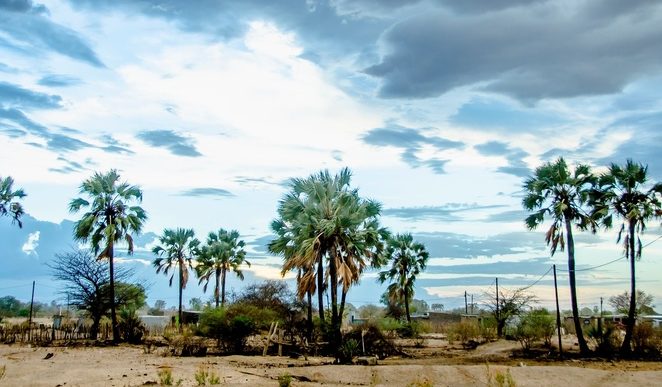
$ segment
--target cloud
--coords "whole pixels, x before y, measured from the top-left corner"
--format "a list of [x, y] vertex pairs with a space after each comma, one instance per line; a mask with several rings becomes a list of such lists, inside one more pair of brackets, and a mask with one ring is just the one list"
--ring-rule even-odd
[[647, 2], [649, 9], [644, 13], [639, 7], [642, 3], [622, 7], [621, 12], [612, 19], [597, 16], [586, 10], [586, 3], [598, 8], [602, 1], [573, 2], [569, 7], [560, 7], [553, 1], [494, 12], [458, 15], [447, 11], [430, 11], [397, 23], [382, 36], [385, 49], [381, 62], [367, 68], [365, 72], [381, 79], [380, 96], [387, 98], [426, 98], [438, 96], [458, 87], [469, 86], [507, 95], [529, 104], [545, 98], [563, 98], [618, 93], [630, 82], [657, 73], [662, 67], [662, 30], [658, 27], [662, 22], [662, 3]]
[[40, 232], [41, 231], [36, 231], [34, 232], [29, 234], [27, 239], [26, 241], [23, 245], [21, 249], [26, 255], [30, 255], [32, 254], [37, 255], [36, 250], [39, 244]]
[[506, 211], [488, 215], [483, 221], [490, 222], [519, 222], [524, 224], [524, 219], [531, 214], [523, 210], [513, 210], [509, 211]]
[[200, 197], [204, 196], [213, 197], [232, 197], [235, 195], [230, 192], [224, 189], [208, 187], [202, 188], [195, 188], [182, 192], [178, 195], [185, 196]]
[[541, 109], [535, 109], [527, 107], [523, 108], [517, 104], [507, 103], [491, 99], [483, 98], [478, 98], [470, 101], [462, 105], [458, 111], [449, 118], [449, 121], [455, 124], [474, 128], [501, 131], [505, 130], [509, 132], [524, 132], [529, 133], [543, 129], [555, 128], [570, 121], [559, 115], [557, 112], [549, 113]]
[[55, 167], [49, 168], [49, 171], [63, 174], [67, 174], [75, 172], [79, 172], [87, 169], [81, 164], [77, 162], [66, 159], [60, 156], [56, 159], [63, 165], [59, 167]]
[[129, 144], [121, 142], [114, 138], [112, 135], [107, 134], [100, 137], [101, 141], [106, 145], [101, 147], [105, 152], [119, 154], [132, 155], [136, 153], [129, 148]]
[[83, 82], [78, 78], [65, 75], [52, 74], [48, 75], [42, 77], [37, 83], [43, 86], [56, 87], [66, 87], [78, 85]]
[[437, 174], [441, 174], [445, 173], [444, 166], [448, 161], [432, 157], [423, 158], [417, 154], [425, 147], [430, 147], [436, 153], [446, 150], [453, 149], [460, 149], [466, 146], [462, 142], [450, 140], [436, 136], [429, 136], [422, 134], [434, 130], [431, 128], [424, 128], [416, 129], [404, 127], [396, 124], [392, 124], [382, 128], [376, 128], [369, 131], [362, 136], [362, 140], [367, 144], [382, 147], [393, 147], [402, 149], [401, 159], [406, 163], [413, 167], [427, 166]]
[[143, 131], [137, 134], [137, 137], [149, 145], [156, 147], [162, 147], [168, 149], [171, 153], [179, 156], [194, 157], [198, 157], [203, 155], [194, 147], [192, 139], [182, 136], [171, 130], [152, 130], [150, 131]]
[[491, 209], [505, 207], [502, 205], [481, 205], [465, 203], [452, 203], [442, 206], [409, 207], [393, 208], [387, 208], [382, 210], [382, 215], [387, 216], [396, 217], [405, 220], [415, 220], [432, 219], [446, 221], [460, 221], [464, 219], [457, 214], [476, 210]]
[[485, 156], [503, 156], [508, 162], [508, 166], [501, 166], [496, 169], [497, 172], [500, 172], [513, 175], [517, 177], [526, 177], [530, 175], [531, 171], [524, 160], [529, 154], [521, 148], [512, 147], [505, 143], [497, 141], [491, 141], [474, 146], [475, 149]]
[[35, 5], [30, 1], [5, 1], [0, 8], [0, 30], [12, 38], [15, 43], [11, 43], [5, 40], [6, 46], [22, 53], [29, 52], [33, 54], [43, 51], [51, 51], [89, 64], [96, 67], [104, 66], [90, 46], [74, 31], [66, 27], [52, 22], [49, 18], [48, 10], [42, 5]]
[[505, 1], [483, 0], [464, 0], [460, 1], [450, 0], [435, 0], [440, 4], [447, 8], [459, 13], [484, 13], [516, 7], [531, 5], [537, 3], [542, 3], [548, 0], [509, 0]]
[[62, 98], [57, 95], [53, 95], [32, 91], [10, 83], [4, 82], [0, 82], [0, 103], [5, 107], [14, 107], [28, 109], [33, 108], [44, 109], [57, 108], [61, 107]]

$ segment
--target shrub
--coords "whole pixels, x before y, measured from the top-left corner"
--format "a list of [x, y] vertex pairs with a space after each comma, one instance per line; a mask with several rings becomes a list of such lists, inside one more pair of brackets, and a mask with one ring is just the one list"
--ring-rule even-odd
[[119, 314], [120, 320], [118, 324], [119, 331], [123, 341], [133, 344], [139, 344], [142, 342], [146, 329], [144, 325], [136, 313], [134, 309], [124, 308], [126, 309], [121, 309]]
[[501, 370], [497, 370], [495, 375], [490, 370], [489, 364], [486, 364], [487, 383], [485, 384], [489, 387], [516, 387], [516, 383], [510, 372], [509, 368], [505, 372]]
[[359, 352], [359, 344], [356, 339], [351, 338], [344, 341], [340, 348], [339, 355], [338, 359], [341, 364], [349, 364], [352, 362], [352, 358]]
[[484, 342], [490, 342], [496, 340], [498, 336], [497, 333], [497, 320], [492, 316], [483, 319], [479, 327], [479, 333], [482, 338]]
[[236, 353], [240, 353], [244, 350], [248, 337], [256, 332], [256, 326], [251, 317], [243, 315], [233, 315], [229, 314], [236, 311], [220, 309], [208, 309], [202, 313], [198, 327], [198, 332], [206, 337], [216, 338], [219, 345], [222, 345], [226, 351], [230, 351]]
[[425, 333], [424, 332], [425, 327], [417, 321], [413, 321], [410, 323], [406, 323], [395, 329], [397, 333], [401, 338], [415, 338], [419, 337], [421, 333]]
[[362, 325], [353, 327], [352, 330], [344, 335], [343, 340], [346, 342], [352, 339], [356, 341], [357, 345], [357, 352], [366, 355], [372, 355], [382, 359], [400, 353], [391, 340], [386, 337], [377, 325], [368, 323]]
[[220, 384], [220, 377], [212, 371], [209, 370], [209, 366], [200, 365], [194, 376], [195, 379], [198, 386], [215, 385]]
[[632, 341], [635, 353], [644, 356], [659, 356], [662, 345], [660, 338], [652, 324], [648, 322], [642, 322], [635, 325], [633, 332]]
[[279, 387], [288, 387], [290, 386], [292, 381], [292, 377], [288, 374], [287, 373], [283, 374], [278, 377], [278, 381]]
[[470, 320], [465, 320], [458, 323], [452, 324], [448, 326], [447, 331], [447, 337], [449, 342], [458, 341], [464, 344], [479, 337], [480, 333], [479, 327], [476, 321]]
[[529, 350], [535, 341], [543, 340], [547, 346], [551, 345], [551, 338], [554, 333], [555, 327], [554, 317], [549, 314], [545, 309], [538, 309], [530, 312], [521, 316], [519, 322], [516, 327], [514, 333], [515, 339], [519, 341], [524, 350]]
[[587, 336], [596, 344], [596, 352], [602, 356], [613, 357], [617, 352], [621, 343], [620, 337], [616, 328], [612, 325], [606, 325], [601, 328], [592, 326], [587, 331]]

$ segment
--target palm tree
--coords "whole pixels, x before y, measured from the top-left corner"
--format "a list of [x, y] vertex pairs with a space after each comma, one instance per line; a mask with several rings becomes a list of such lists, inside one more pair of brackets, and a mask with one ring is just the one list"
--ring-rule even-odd
[[594, 216], [599, 219], [605, 228], [611, 228], [614, 216], [623, 220], [618, 233], [617, 243], [623, 242], [624, 253], [630, 264], [630, 301], [626, 331], [621, 350], [622, 354], [629, 354], [631, 350], [631, 342], [636, 316], [636, 287], [635, 260], [641, 257], [643, 247], [639, 236], [645, 231], [647, 221], [662, 218], [662, 205], [660, 199], [662, 192], [662, 183], [655, 183], [648, 189], [643, 188], [648, 184], [647, 167], [628, 159], [625, 166], [611, 164], [608, 171], [600, 176], [591, 198], [594, 208]]
[[385, 254], [386, 259], [392, 261], [390, 269], [379, 273], [378, 280], [383, 283], [390, 279], [391, 283], [387, 289], [388, 294], [391, 299], [403, 300], [407, 319], [411, 324], [411, 318], [409, 308], [409, 302], [414, 294], [414, 285], [417, 277], [421, 271], [425, 270], [429, 254], [422, 243], [414, 242], [412, 234], [398, 234], [393, 238], [389, 239]]
[[176, 230], [170, 229], [165, 229], [162, 236], [159, 237], [159, 245], [153, 248], [153, 253], [160, 256], [153, 261], [153, 265], [157, 268], [157, 274], [163, 271], [166, 276], [172, 268], [172, 273], [169, 280], [169, 286], [172, 286], [173, 281], [175, 274], [175, 270], [178, 269], [178, 278], [179, 302], [178, 317], [180, 333], [182, 330], [182, 295], [188, 281], [188, 271], [192, 266], [193, 257], [197, 254], [198, 248], [200, 242], [194, 237], [194, 231], [190, 229], [177, 228]]
[[0, 216], [12, 216], [12, 223], [16, 222], [21, 229], [22, 223], [20, 218], [24, 213], [22, 206], [19, 202], [13, 201], [16, 199], [23, 199], [26, 195], [23, 189], [13, 190], [14, 179], [9, 176], [4, 178], [0, 177]]
[[[217, 308], [219, 305], [219, 297], [223, 307], [225, 303], [225, 294], [226, 272], [233, 271], [241, 281], [245, 278], [240, 266], [245, 263], [250, 267], [250, 262], [246, 261], [246, 252], [242, 249], [245, 245], [244, 241], [239, 239], [239, 233], [235, 229], [229, 232], [223, 229], [219, 229], [217, 233], [211, 232], [208, 236], [207, 245], [201, 248], [196, 268], [196, 271], [199, 278], [199, 283], [205, 282], [203, 289], [206, 292], [211, 277], [215, 275], [215, 286], [214, 295]], [[219, 291], [219, 278], [220, 280], [220, 294]]]
[[377, 219], [382, 207], [376, 202], [360, 198], [356, 189], [350, 189], [351, 171], [345, 167], [340, 173], [332, 177], [327, 170], [312, 175], [305, 179], [292, 179], [290, 192], [281, 200], [278, 210], [279, 218], [272, 223], [272, 229], [277, 237], [269, 244], [270, 251], [284, 256], [283, 274], [291, 270], [298, 271], [298, 294], [301, 299], [304, 294], [317, 291], [320, 320], [324, 322], [323, 293], [326, 288], [331, 294], [331, 321], [334, 338], [339, 338], [341, 313], [344, 303], [338, 310], [338, 285], [343, 284], [343, 300], [350, 285], [359, 280], [362, 269], [367, 264], [378, 265], [377, 255], [379, 238], [375, 236], [379, 229]]
[[523, 187], [526, 194], [522, 202], [527, 211], [536, 211], [525, 219], [528, 229], [533, 230], [543, 223], [546, 217], [550, 217], [552, 221], [545, 238], [553, 256], [558, 248], [562, 251], [567, 247], [569, 278], [573, 319], [581, 354], [586, 354], [590, 351], [583, 335], [578, 311], [575, 274], [575, 253], [572, 229], [573, 223], [580, 230], [585, 230], [590, 227], [595, 233], [595, 224], [586, 210], [590, 189], [596, 179], [587, 165], [577, 165], [572, 174], [564, 159], [560, 158], [553, 163], [546, 163], [536, 169], [535, 173], [525, 181]]
[[115, 299], [114, 252], [114, 244], [121, 241], [126, 241], [128, 255], [133, 253], [133, 238], [131, 234], [139, 234], [147, 217], [146, 212], [138, 204], [142, 202], [142, 190], [137, 186], [131, 185], [126, 182], [120, 182], [120, 175], [114, 169], [104, 174], [97, 172], [81, 184], [79, 193], [88, 197], [89, 201], [83, 197], [73, 199], [68, 206], [71, 213], [78, 213], [83, 207], [87, 210], [79, 221], [74, 225], [74, 238], [85, 243], [89, 242], [98, 259], [108, 259], [109, 265], [109, 282], [111, 303], [111, 321], [113, 333], [113, 341], [118, 342], [120, 337], [117, 321]]

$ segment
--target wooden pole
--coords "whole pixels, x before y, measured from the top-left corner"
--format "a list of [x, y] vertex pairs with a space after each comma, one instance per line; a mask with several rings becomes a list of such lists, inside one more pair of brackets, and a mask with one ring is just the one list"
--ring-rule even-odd
[[465, 290], [464, 294], [465, 306], [465, 314], [468, 314], [467, 296], [467, 293]]
[[499, 319], [499, 299], [498, 280], [498, 276], [495, 280], [496, 286], [496, 312], [497, 322]]
[[561, 330], [561, 323], [559, 303], [558, 296], [557, 279], [556, 270], [556, 266], [554, 263], [553, 268], [554, 279], [555, 295], [556, 306], [557, 322], [557, 330], [559, 349], [559, 357], [563, 357], [562, 343]]
[[29, 315], [28, 334], [28, 340], [30, 340], [31, 334], [31, 328], [33, 312], [34, 295], [35, 287], [35, 282], [33, 279], [32, 290], [31, 300], [30, 307]]

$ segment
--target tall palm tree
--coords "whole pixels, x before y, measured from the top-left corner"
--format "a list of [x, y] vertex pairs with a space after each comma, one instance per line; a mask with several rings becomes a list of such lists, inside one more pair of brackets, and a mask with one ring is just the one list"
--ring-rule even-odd
[[146, 212], [138, 204], [142, 202], [142, 190], [137, 186], [131, 185], [126, 182], [120, 182], [120, 176], [115, 169], [105, 173], [96, 172], [81, 184], [79, 193], [89, 198], [74, 198], [69, 205], [70, 213], [77, 213], [83, 209], [87, 209], [80, 220], [74, 225], [74, 238], [85, 243], [89, 242], [98, 259], [108, 259], [109, 265], [109, 289], [111, 301], [111, 321], [113, 333], [113, 341], [118, 343], [120, 335], [117, 322], [115, 300], [114, 247], [117, 242], [126, 241], [128, 255], [133, 253], [133, 238], [131, 234], [137, 234], [141, 232], [143, 225], [147, 218]]
[[662, 218], [662, 205], [660, 199], [662, 192], [662, 183], [653, 183], [649, 189], [644, 188], [648, 185], [647, 167], [628, 159], [624, 167], [612, 163], [608, 171], [600, 176], [591, 198], [594, 208], [594, 216], [600, 219], [601, 224], [606, 228], [612, 228], [614, 217], [620, 218], [623, 222], [619, 230], [617, 242], [623, 241], [624, 255], [629, 260], [631, 278], [630, 301], [626, 331], [621, 350], [623, 354], [631, 353], [631, 342], [636, 316], [636, 287], [635, 260], [642, 257], [642, 243], [639, 236], [645, 231], [647, 221]]
[[396, 234], [396, 236], [388, 240], [385, 256], [387, 259], [392, 261], [390, 269], [379, 273], [378, 280], [383, 283], [390, 279], [391, 283], [387, 289], [388, 294], [391, 298], [404, 301], [406, 315], [408, 322], [411, 322], [409, 303], [414, 294], [414, 285], [417, 277], [426, 267], [429, 254], [423, 244], [414, 241], [412, 235], [408, 233], [406, 234]]
[[583, 334], [578, 311], [575, 271], [575, 253], [572, 229], [573, 224], [580, 230], [590, 229], [595, 233], [596, 226], [586, 209], [590, 191], [597, 178], [592, 174], [589, 166], [580, 164], [571, 172], [563, 158], [558, 158], [554, 163], [546, 163], [536, 169], [534, 175], [526, 179], [523, 187], [526, 194], [522, 202], [524, 208], [529, 211], [535, 211], [524, 220], [528, 228], [532, 231], [544, 222], [546, 217], [551, 218], [552, 223], [546, 234], [545, 240], [550, 247], [552, 257], [558, 248], [562, 251], [567, 247], [569, 278], [573, 319], [581, 354], [587, 354], [589, 349]]
[[[241, 281], [245, 278], [240, 267], [244, 263], [250, 267], [250, 263], [246, 259], [246, 253], [243, 249], [245, 245], [244, 241], [239, 239], [239, 233], [235, 229], [229, 232], [221, 228], [217, 233], [211, 232], [208, 236], [206, 245], [201, 248], [196, 268], [196, 272], [199, 278], [199, 284], [205, 282], [203, 289], [206, 292], [211, 277], [215, 276], [215, 287], [214, 294], [216, 307], [219, 307], [219, 298], [223, 307], [225, 303], [225, 293], [226, 273], [230, 271], [234, 272]], [[220, 283], [220, 293], [219, 290], [219, 281]]]
[[22, 205], [14, 199], [23, 199], [26, 195], [24, 190], [20, 188], [15, 190], [13, 188], [14, 181], [12, 177], [8, 176], [4, 178], [0, 177], [0, 216], [11, 216], [13, 224], [15, 221], [21, 229], [22, 223], [20, 218], [24, 213]]
[[178, 315], [180, 333], [182, 329], [182, 295], [188, 281], [189, 268], [192, 268], [192, 261], [194, 257], [198, 252], [199, 240], [195, 238], [194, 231], [190, 229], [176, 228], [178, 229], [165, 229], [162, 236], [159, 237], [159, 245], [153, 248], [153, 253], [159, 256], [152, 262], [158, 275], [162, 270], [166, 276], [172, 268], [172, 273], [169, 280], [169, 286], [173, 286], [172, 285], [176, 269], [178, 273], [179, 306]]
[[351, 174], [350, 169], [344, 168], [336, 175], [332, 177], [328, 171], [322, 171], [305, 179], [292, 179], [291, 190], [281, 201], [278, 210], [279, 218], [272, 223], [272, 229], [277, 236], [269, 245], [270, 251], [284, 256], [283, 273], [292, 270], [299, 271], [298, 292], [300, 298], [308, 292], [317, 291], [320, 319], [324, 322], [323, 299], [323, 290], [328, 289], [331, 297], [331, 323], [335, 338], [339, 337], [341, 316], [338, 306], [338, 286], [343, 285], [344, 295], [350, 285], [358, 280], [365, 258], [371, 263], [377, 263], [375, 251], [378, 238], [363, 238], [369, 228], [378, 229], [377, 219], [381, 208], [379, 204], [373, 201], [360, 198], [358, 190], [350, 188]]

